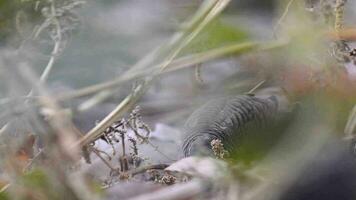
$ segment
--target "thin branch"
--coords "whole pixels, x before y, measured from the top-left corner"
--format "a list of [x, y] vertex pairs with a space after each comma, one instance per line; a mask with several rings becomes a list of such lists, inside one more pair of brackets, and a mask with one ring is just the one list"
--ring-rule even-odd
[[0, 189], [0, 193], [2, 193], [6, 191], [10, 186], [12, 184], [9, 183], [7, 184]]
[[194, 69], [195, 71], [194, 70], [195, 74], [195, 80], [198, 84], [202, 85], [204, 82], [204, 81], [201, 74], [201, 63], [200, 63], [196, 65]]
[[267, 81], [263, 80], [261, 81], [249, 91], [248, 90], [247, 94], [252, 94], [261, 86]]
[[85, 145], [91, 142], [93, 139], [98, 138], [105, 129], [123, 116], [136, 102], [141, 95], [140, 95], [142, 92], [141, 88], [144, 86], [141, 85], [137, 88], [120, 103], [117, 107], [98, 124], [83, 137], [75, 144], [74, 143], [74, 147], [78, 145]]
[[356, 28], [354, 27], [348, 27], [346, 28], [342, 28], [342, 30], [335, 31], [337, 30], [327, 32], [326, 35], [329, 38], [334, 41], [344, 40], [347, 41], [356, 41]]
[[61, 28], [60, 24], [58, 20], [55, 16], [56, 16], [56, 12], [54, 4], [54, 1], [52, 1], [51, 4], [52, 20], [56, 27], [56, 37], [58, 37], [53, 40], [55, 40], [55, 44], [53, 49], [51, 55], [50, 59], [47, 65], [40, 78], [41, 83], [42, 82], [45, 82], [47, 79], [50, 72], [53, 67], [54, 62], [57, 55], [58, 55], [61, 42], [62, 41]]
[[125, 173], [131, 174], [129, 175], [134, 176], [138, 174], [146, 172], [148, 170], [152, 170], [154, 169], [159, 170], [163, 170], [169, 166], [168, 164], [156, 164], [152, 165], [149, 165], [136, 168], [133, 169]]
[[90, 149], [101, 159], [106, 166], [108, 166], [108, 168], [109, 168], [113, 171], [118, 170], [114, 168], [109, 162], [105, 160], [95, 148]]
[[1, 126], [0, 132], [0, 136], [7, 130], [8, 126], [8, 124], [5, 124], [2, 128]]
[[277, 22], [273, 30], [273, 34], [276, 39], [276, 32], [279, 27], [280, 26], [287, 15], [289, 11], [289, 9], [292, 4], [294, 0], [290, 0], [286, 6], [282, 15]]
[[348, 118], [347, 124], [346, 124], [344, 132], [345, 134], [346, 139], [354, 139], [355, 137], [356, 121], [356, 105], [355, 105], [352, 110]]
[[344, 10], [345, 4], [347, 0], [338, 0], [336, 1], [335, 12], [335, 22], [334, 27], [335, 31], [339, 32], [340, 31], [343, 29], [344, 12]]
[[[54, 3], [54, 1], [51, 1], [51, 17], [45, 21], [41, 27], [43, 26], [44, 27], [36, 32], [35, 37], [38, 37], [38, 35], [42, 29], [48, 26], [52, 23], [55, 25], [56, 29], [56, 38], [52, 39], [54, 40], [54, 46], [49, 60], [45, 68], [40, 77], [40, 82], [43, 83], [48, 79], [49, 74], [52, 69], [56, 58], [59, 52], [60, 47], [62, 39], [61, 32], [61, 27], [59, 22], [57, 18], [56, 17], [56, 9]], [[27, 96], [32, 96], [33, 92], [33, 89], [31, 89], [31, 90]]]
[[44, 151], [44, 149], [42, 149], [27, 163], [28, 164], [24, 167], [23, 172], [27, 172], [31, 167], [33, 164], [40, 156]]
[[148, 140], [149, 141], [147, 141], [150, 146], [157, 152], [163, 156], [167, 159], [174, 162], [178, 160], [175, 160], [171, 158], [167, 155], [161, 151], [160, 151], [158, 147], [153, 144]]

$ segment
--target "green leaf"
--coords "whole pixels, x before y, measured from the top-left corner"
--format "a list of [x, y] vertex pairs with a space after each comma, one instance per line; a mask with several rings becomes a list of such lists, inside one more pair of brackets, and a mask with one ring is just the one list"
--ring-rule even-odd
[[248, 38], [248, 33], [243, 30], [224, 23], [221, 19], [217, 18], [212, 22], [205, 28], [202, 31], [184, 50], [182, 54], [196, 53], [201, 52], [233, 43], [246, 41]]
[[23, 178], [23, 182], [26, 186], [31, 187], [42, 188], [46, 188], [49, 186], [49, 182], [47, 177], [45, 173], [39, 170], [33, 170], [33, 171], [29, 173], [24, 175]]

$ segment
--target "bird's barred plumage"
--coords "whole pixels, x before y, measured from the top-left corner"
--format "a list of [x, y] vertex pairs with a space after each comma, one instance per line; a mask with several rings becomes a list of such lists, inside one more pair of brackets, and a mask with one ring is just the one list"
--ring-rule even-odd
[[241, 95], [233, 97], [228, 97], [212, 100], [204, 105], [193, 113], [188, 119], [185, 125], [185, 134], [183, 144], [183, 152], [185, 156], [188, 156], [198, 154], [212, 154], [210, 144], [212, 140], [217, 139], [221, 140], [227, 150], [237, 149], [238, 145], [238, 139], [248, 132], [248, 130], [264, 127], [270, 122], [272, 122], [277, 112], [278, 105], [276, 97], [272, 96], [268, 98], [261, 98], [250, 95]]

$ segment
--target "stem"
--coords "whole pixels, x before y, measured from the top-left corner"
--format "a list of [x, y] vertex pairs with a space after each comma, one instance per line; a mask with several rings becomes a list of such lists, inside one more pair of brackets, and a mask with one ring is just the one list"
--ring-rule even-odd
[[57, 34], [56, 34], [58, 38], [57, 39], [55, 42], [54, 48], [53, 48], [50, 59], [47, 65], [40, 78], [41, 83], [42, 82], [45, 82], [48, 78], [49, 74], [52, 69], [57, 55], [58, 55], [59, 51], [60, 44], [62, 39], [61, 36], [61, 30], [60, 25], [57, 19], [55, 18], [53, 19], [56, 26], [56, 30]]
[[92, 150], [104, 163], [105, 164], [113, 171], [117, 170], [109, 163], [109, 162], [105, 160], [95, 148], [92, 148]]
[[0, 193], [5, 192], [7, 189], [7, 187], [8, 189], [11, 184], [9, 183], [7, 184], [1, 188], [0, 189]]
[[132, 175], [133, 176], [137, 175], [137, 174], [145, 172], [145, 171], [154, 169], [159, 170], [163, 170], [169, 166], [168, 164], [155, 164], [153, 165], [144, 166], [136, 168], [135, 168], [127, 172], [128, 173]]
[[[51, 23], [55, 24], [56, 28], [56, 38], [53, 40], [55, 41], [53, 49], [51, 53], [51, 56], [45, 68], [40, 77], [40, 83], [45, 83], [48, 78], [49, 74], [52, 69], [56, 58], [59, 52], [60, 45], [62, 40], [60, 23], [56, 17], [56, 10], [54, 5], [54, 1], [51, 1], [51, 13], [52, 15], [50, 19], [50, 20], [54, 21]], [[27, 96], [32, 96], [33, 92], [33, 89], [31, 89], [31, 90]], [[35, 37], [39, 36], [37, 35], [37, 33]], [[47, 21], [46, 19], [45, 24]]]
[[277, 22], [273, 30], [273, 34], [276, 39], [276, 32], [279, 26], [280, 26], [287, 15], [289, 11], [289, 9], [292, 4], [294, 0], [290, 0], [286, 6], [286, 8], [285, 8], [283, 13]]
[[346, 1], [347, 0], [338, 0], [336, 1], [335, 14], [335, 22], [334, 27], [337, 32], [341, 31], [343, 27], [344, 13], [344, 9]]
[[249, 91], [248, 90], [247, 94], [252, 94], [262, 85], [267, 81], [265, 80], [263, 80], [261, 81]]

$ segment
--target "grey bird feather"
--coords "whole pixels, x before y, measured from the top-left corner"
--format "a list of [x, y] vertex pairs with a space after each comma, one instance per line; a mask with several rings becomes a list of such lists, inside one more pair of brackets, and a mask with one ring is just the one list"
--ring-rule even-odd
[[241, 95], [230, 97], [226, 97], [215, 99], [210, 101], [194, 112], [188, 119], [185, 125], [185, 133], [183, 141], [183, 152], [185, 157], [198, 154], [203, 155], [213, 155], [210, 144], [212, 140], [217, 139], [221, 140], [228, 151], [236, 150], [240, 139], [251, 130], [257, 130], [266, 126], [274, 121], [279, 111], [279, 98], [274, 95], [267, 97], [259, 97], [247, 94], [249, 95]]

